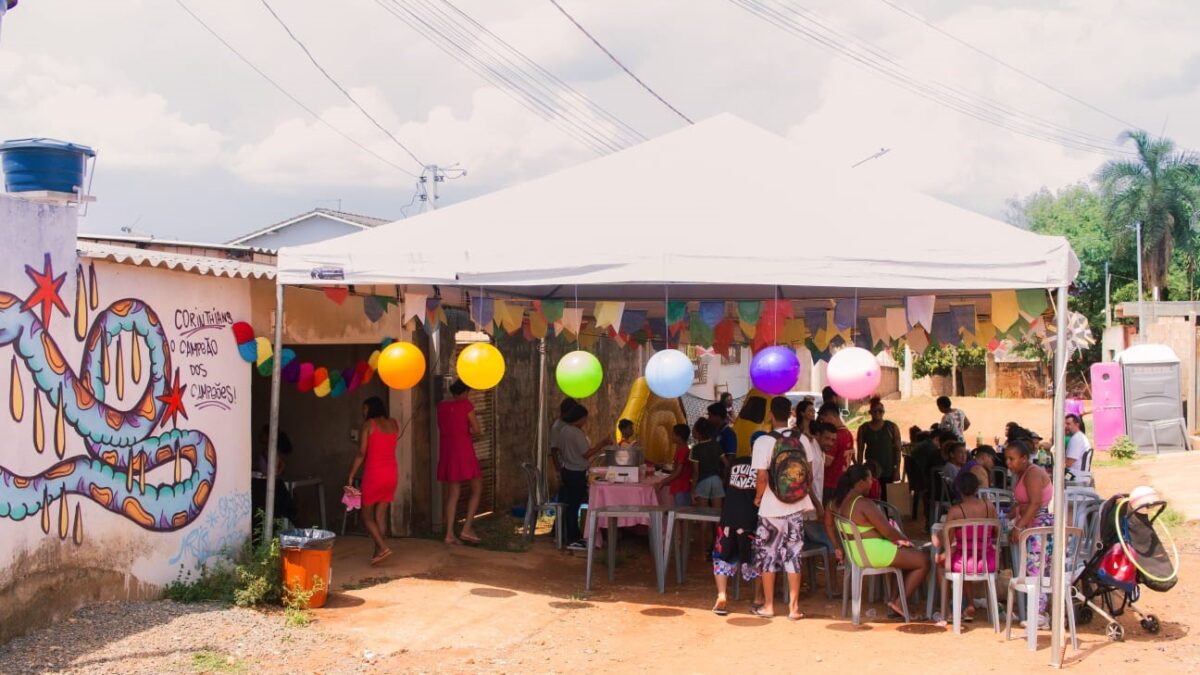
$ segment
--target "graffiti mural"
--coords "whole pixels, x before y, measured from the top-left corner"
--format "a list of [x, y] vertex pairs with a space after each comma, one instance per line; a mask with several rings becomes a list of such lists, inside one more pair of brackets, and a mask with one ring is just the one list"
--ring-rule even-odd
[[[187, 427], [186, 388], [178, 368], [171, 368], [174, 349], [155, 310], [137, 298], [125, 297], [100, 308], [101, 290], [93, 267], [76, 266], [73, 338], [82, 343], [83, 355], [77, 371], [68, 362], [50, 327], [57, 315], [72, 318], [61, 293], [67, 273], [56, 274], [49, 252], [38, 267], [24, 266], [31, 288], [24, 296], [0, 290], [0, 348], [12, 347], [8, 385], [8, 413], [13, 421], [29, 429], [29, 437], [6, 438], [5, 454], [18, 452], [23, 445], [46, 458], [47, 467], [34, 475], [21, 475], [0, 465], [0, 519], [40, 519], [42, 531], [82, 544], [84, 529], [79, 500], [89, 500], [148, 531], [165, 532], [181, 529], [199, 519], [213, 490], [217, 472], [217, 452], [207, 434]], [[81, 439], [86, 453], [65, 457], [68, 431]], [[173, 481], [149, 483], [146, 474], [162, 467], [173, 468]], [[127, 385], [134, 396], [132, 405], [105, 402], [111, 387], [117, 401], [124, 400]]]

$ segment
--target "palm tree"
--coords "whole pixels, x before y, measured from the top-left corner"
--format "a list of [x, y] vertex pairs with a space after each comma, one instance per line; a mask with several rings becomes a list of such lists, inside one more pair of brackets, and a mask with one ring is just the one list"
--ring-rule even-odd
[[1194, 215], [1200, 207], [1200, 157], [1191, 152], [1177, 151], [1173, 141], [1163, 138], [1152, 138], [1143, 130], [1130, 130], [1122, 134], [1121, 141], [1132, 140], [1136, 147], [1136, 158], [1109, 161], [1099, 169], [1096, 175], [1106, 206], [1106, 216], [1114, 238], [1127, 248], [1131, 235], [1131, 230], [1138, 222], [1142, 224], [1143, 250], [1138, 252], [1144, 263], [1143, 280], [1147, 288], [1159, 287], [1165, 294], [1169, 269], [1174, 249], [1178, 246], [1190, 251], [1194, 245], [1193, 226]]

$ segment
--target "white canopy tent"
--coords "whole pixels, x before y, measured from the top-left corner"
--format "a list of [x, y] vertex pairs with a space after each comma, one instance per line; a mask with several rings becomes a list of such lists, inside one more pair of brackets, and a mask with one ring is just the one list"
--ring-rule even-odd
[[[865, 171], [820, 166], [799, 146], [730, 115], [723, 115], [548, 176], [412, 218], [327, 241], [278, 251], [278, 285], [407, 285], [461, 287], [504, 296], [590, 300], [659, 301], [666, 295], [673, 299], [760, 299], [899, 298], [908, 292], [986, 296], [990, 290], [1057, 289], [1058, 329], [1055, 400], [1055, 504], [1063, 504], [1063, 427], [1067, 288], [1080, 266], [1066, 238], [1038, 235], [924, 195], [873, 182]], [[1054, 547], [1055, 603], [1062, 603], [1063, 546]], [[277, 360], [272, 383], [271, 452], [276, 441], [279, 369]], [[1053, 662], [1061, 662], [1063, 617], [1055, 614]], [[1061, 538], [1066, 519], [1058, 518], [1055, 531]], [[284, 312], [279, 290], [277, 317]], [[281, 348], [277, 321], [275, 352]]]

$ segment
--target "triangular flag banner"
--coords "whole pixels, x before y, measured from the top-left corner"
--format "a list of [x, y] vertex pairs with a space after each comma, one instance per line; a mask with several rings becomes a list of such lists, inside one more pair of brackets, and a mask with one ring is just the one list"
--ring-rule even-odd
[[378, 301], [377, 296], [369, 295], [362, 298], [364, 315], [372, 322], [377, 322], [382, 318], [384, 311], [384, 306]]
[[725, 301], [701, 301], [699, 304], [699, 313], [702, 319], [709, 328], [713, 328], [725, 318], [726, 310]]
[[834, 310], [827, 310], [826, 325], [828, 330], [833, 335], [841, 338], [843, 342], [849, 343], [852, 338], [852, 328], [849, 326], [843, 329], [836, 326], [834, 318]]
[[757, 332], [756, 324], [749, 324], [743, 321], [738, 324], [740, 329], [747, 340], [754, 340]]
[[546, 337], [548, 326], [547, 319], [541, 313], [535, 312], [531, 312], [529, 316], [529, 328], [533, 339], [541, 339]]
[[690, 343], [695, 345], [712, 346], [714, 339], [713, 329], [704, 321], [699, 312], [692, 312], [690, 322]]
[[656, 350], [666, 349], [668, 333], [666, 318], [649, 318], [647, 324], [652, 337], [651, 341]]
[[541, 300], [540, 307], [541, 312], [548, 324], [553, 324], [561, 320], [562, 318], [565, 305], [565, 301], [561, 300]]
[[532, 341], [534, 338], [532, 331], [530, 318], [522, 314], [522, 321], [521, 330], [523, 338], [527, 341]]
[[814, 341], [810, 340], [807, 345], [809, 351], [812, 356], [814, 366], [818, 363], [822, 361], [828, 362], [831, 357], [831, 353], [828, 348], [821, 349], [817, 347]]
[[346, 300], [349, 294], [349, 289], [344, 287], [325, 287], [323, 291], [326, 297], [337, 305], [342, 305]]
[[826, 325], [827, 316], [825, 308], [806, 308], [804, 312], [806, 326], [810, 334], [815, 335], [825, 329]]
[[914, 325], [906, 336], [907, 343], [914, 353], [921, 354], [929, 347], [929, 339], [925, 330], [921, 326]]
[[874, 343], [871, 337], [869, 325], [867, 317], [859, 317], [858, 322], [853, 341], [855, 346], [874, 352]]
[[857, 305], [857, 299], [845, 299], [837, 301], [834, 311], [834, 323], [838, 329], [843, 330], [850, 328], [855, 324], [858, 310]]
[[1024, 289], [1016, 291], [1017, 302], [1020, 312], [1028, 317], [1031, 321], [1042, 315], [1048, 306], [1048, 299], [1047, 292], [1043, 289]]
[[932, 322], [936, 299], [936, 295], [920, 295], [906, 297], [907, 319], [910, 325], [914, 326], [919, 325], [923, 326], [927, 330], [932, 330]]
[[470, 313], [471, 319], [478, 327], [482, 328], [494, 322], [495, 314], [495, 301], [491, 298], [472, 297], [470, 301]]
[[624, 309], [624, 302], [600, 301], [595, 303], [594, 313], [595, 323], [595, 327], [601, 329], [616, 325], [619, 326]]
[[580, 334], [583, 316], [583, 308], [567, 308], [563, 310], [562, 323], [564, 328], [570, 334], [576, 336]]
[[410, 293], [405, 293], [404, 298], [404, 302], [403, 323], [407, 324], [412, 319], [424, 320], [427, 296], [426, 294]]
[[987, 345], [996, 338], [997, 332], [995, 326], [991, 323], [977, 320], [975, 336], [977, 344]]
[[686, 319], [687, 309], [687, 302], [680, 300], [672, 300], [667, 303], [666, 323], [670, 326], [678, 324]]
[[729, 351], [734, 339], [735, 322], [731, 319], [727, 318], [717, 324], [713, 332], [713, 347], [716, 352], [728, 359], [730, 355]]
[[823, 352], [827, 351], [832, 337], [828, 330], [824, 328], [819, 329], [813, 337], [813, 342], [819, 351]]
[[578, 335], [578, 342], [581, 349], [591, 351], [595, 346], [599, 336], [591, 330], [585, 331], [582, 330]]
[[515, 305], [509, 305], [507, 309], [507, 314], [502, 325], [503, 329], [510, 335], [514, 335], [522, 330], [524, 323], [524, 310], [521, 306]]
[[739, 301], [737, 304], [737, 310], [739, 321], [744, 324], [756, 325], [760, 319], [762, 304], [760, 301]]
[[991, 323], [1001, 332], [1006, 332], [1019, 318], [1019, 307], [1016, 293], [1010, 289], [1005, 291], [992, 291], [991, 296], [992, 303], [991, 312]]
[[967, 333], [974, 335], [976, 328], [976, 313], [974, 304], [950, 305], [950, 313], [953, 318], [956, 328]]
[[620, 332], [632, 335], [634, 333], [640, 330], [645, 326], [647, 315], [647, 310], [628, 310], [623, 313], [620, 325]]
[[802, 319], [790, 318], [785, 321], [780, 336], [780, 342], [784, 344], [794, 345], [803, 343], [808, 336], [805, 323]]
[[867, 320], [870, 333], [870, 338], [873, 345], [889, 342], [890, 337], [887, 328], [887, 319], [884, 317], [869, 317]]
[[385, 311], [392, 305], [398, 304], [399, 300], [393, 296], [383, 295], [375, 295], [376, 299], [383, 307]]
[[930, 333], [940, 346], [959, 346], [962, 342], [962, 337], [955, 323], [953, 316], [949, 313], [940, 313], [933, 316], [933, 329]]
[[888, 307], [885, 311], [885, 319], [888, 334], [892, 340], [897, 340], [902, 338], [908, 333], [909, 329], [905, 307]]

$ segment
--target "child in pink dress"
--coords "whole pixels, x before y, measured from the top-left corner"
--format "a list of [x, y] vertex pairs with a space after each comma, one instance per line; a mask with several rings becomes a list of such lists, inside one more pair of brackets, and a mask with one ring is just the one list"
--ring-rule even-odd
[[470, 482], [470, 491], [465, 522], [461, 531], [461, 540], [474, 544], [481, 542], [473, 529], [473, 520], [478, 508], [482, 488], [481, 469], [473, 445], [472, 437], [479, 434], [480, 429], [474, 410], [474, 406], [468, 397], [470, 388], [460, 380], [456, 380], [450, 387], [450, 398], [439, 403], [437, 407], [437, 417], [439, 436], [439, 455], [437, 473], [438, 480], [447, 484], [445, 509], [446, 515], [445, 544], [457, 545], [462, 542], [453, 534], [457, 506], [463, 482]]

